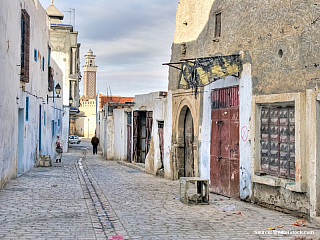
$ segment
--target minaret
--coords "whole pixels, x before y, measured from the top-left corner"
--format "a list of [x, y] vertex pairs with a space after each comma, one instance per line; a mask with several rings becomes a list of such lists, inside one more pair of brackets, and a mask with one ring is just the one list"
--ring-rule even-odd
[[93, 55], [93, 51], [90, 49], [85, 56], [86, 62], [84, 67], [83, 65], [84, 79], [84, 97], [87, 98], [95, 98], [96, 94], [96, 77], [97, 67], [95, 64], [95, 55]]

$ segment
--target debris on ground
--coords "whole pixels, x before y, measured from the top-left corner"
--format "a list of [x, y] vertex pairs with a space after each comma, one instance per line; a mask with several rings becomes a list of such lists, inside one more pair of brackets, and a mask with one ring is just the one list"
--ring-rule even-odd
[[111, 237], [109, 237], [109, 240], [123, 240], [123, 237], [122, 236], [117, 234], [118, 235], [114, 235]]
[[298, 226], [304, 226], [306, 222], [306, 220], [300, 219], [296, 221], [293, 225]]

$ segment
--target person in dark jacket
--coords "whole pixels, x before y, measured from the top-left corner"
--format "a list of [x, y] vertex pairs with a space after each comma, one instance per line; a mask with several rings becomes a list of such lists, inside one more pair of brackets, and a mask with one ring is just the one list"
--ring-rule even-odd
[[93, 155], [96, 154], [97, 154], [97, 147], [99, 143], [99, 138], [95, 137], [97, 136], [95, 134], [94, 136], [91, 140], [91, 142], [93, 146]]

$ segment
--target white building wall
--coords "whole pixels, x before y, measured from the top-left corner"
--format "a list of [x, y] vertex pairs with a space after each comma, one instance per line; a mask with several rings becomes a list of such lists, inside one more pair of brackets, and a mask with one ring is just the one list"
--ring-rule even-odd
[[171, 155], [172, 135], [172, 92], [170, 89], [167, 94], [167, 108], [165, 116], [164, 129], [164, 172], [165, 178], [170, 178], [171, 175], [172, 177], [172, 170], [173, 172], [172, 166]]
[[211, 90], [239, 85], [239, 119], [240, 123], [239, 128], [239, 138], [240, 160], [240, 199], [246, 199], [251, 196], [251, 165], [250, 161], [251, 151], [251, 146], [249, 138], [241, 137], [244, 130], [247, 135], [248, 133], [249, 125], [249, 121], [251, 113], [252, 92], [251, 71], [251, 65], [246, 63], [243, 67], [243, 71], [240, 79], [230, 76], [211, 83], [204, 87], [203, 113], [202, 126], [201, 146], [200, 151], [200, 178], [210, 179], [210, 155], [211, 133]]
[[114, 120], [114, 143], [115, 141], [114, 148], [115, 148], [114, 155], [114, 159], [117, 160], [126, 160], [127, 158], [127, 114], [124, 110], [126, 109], [115, 109], [113, 110]]
[[114, 160], [115, 158], [115, 152], [114, 145], [116, 144], [114, 140], [114, 116], [110, 115], [111, 116], [107, 116], [106, 123], [106, 159], [109, 160]]
[[[160, 96], [160, 92], [151, 92], [151, 93], [140, 95], [135, 95], [135, 104], [132, 108], [132, 111], [153, 111], [153, 120], [151, 136], [150, 148], [145, 160], [145, 167], [146, 171], [152, 174], [156, 174], [159, 169], [160, 169], [162, 165], [161, 161], [160, 148], [160, 138], [158, 128], [158, 121], [164, 121], [164, 139], [167, 134], [166, 130], [167, 102], [167, 98]], [[170, 146], [171, 144], [171, 135], [170, 137]], [[133, 134], [132, 137], [133, 140]], [[165, 140], [164, 143], [165, 146]]]
[[[44, 112], [46, 112], [46, 118], [53, 118], [56, 122], [61, 116], [61, 112], [62, 104], [58, 101], [53, 104], [52, 100], [47, 103], [47, 95], [53, 94], [48, 92], [48, 57], [49, 31], [46, 12], [38, 2], [32, 0], [12, 1], [0, 0], [0, 28], [1, 32], [0, 37], [0, 73], [2, 86], [0, 89], [0, 117], [2, 121], [0, 128], [0, 139], [3, 144], [0, 147], [0, 187], [10, 179], [18, 175], [26, 172], [38, 164], [39, 156], [45, 154], [52, 155], [53, 151], [51, 147], [52, 138], [48, 137], [50, 130], [50, 126], [47, 121], [45, 126]], [[21, 45], [21, 7], [27, 11], [30, 16], [30, 48], [29, 71], [29, 83], [24, 83], [20, 82], [20, 73]], [[61, 82], [61, 72], [57, 67], [56, 72], [59, 76], [55, 77], [56, 82]], [[28, 115], [28, 120], [26, 120], [26, 102], [27, 96], [29, 100]], [[36, 61], [34, 57], [34, 50], [37, 50]], [[21, 115], [21, 120], [19, 125], [19, 108]], [[39, 110], [41, 105], [41, 113]]]

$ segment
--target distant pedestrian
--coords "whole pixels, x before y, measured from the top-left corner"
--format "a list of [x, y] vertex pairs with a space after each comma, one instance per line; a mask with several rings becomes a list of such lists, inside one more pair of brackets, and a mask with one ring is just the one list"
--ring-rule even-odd
[[56, 158], [56, 163], [61, 162], [62, 154], [63, 150], [62, 147], [62, 143], [60, 139], [60, 137], [58, 134], [55, 142]]
[[95, 137], [97, 136], [95, 134], [94, 136], [91, 140], [91, 142], [93, 146], [93, 155], [96, 154], [97, 154], [97, 147], [99, 143], [99, 138]]

